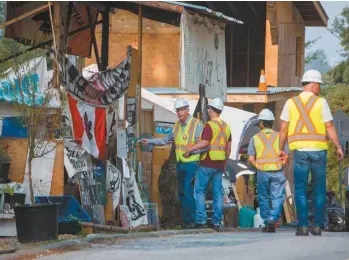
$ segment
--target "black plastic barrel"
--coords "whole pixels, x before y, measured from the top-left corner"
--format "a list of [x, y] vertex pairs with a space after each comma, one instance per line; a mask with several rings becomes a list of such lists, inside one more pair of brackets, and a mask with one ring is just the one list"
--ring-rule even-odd
[[59, 204], [44, 204], [40, 205], [19, 205], [14, 208], [16, 221], [17, 234], [17, 238], [20, 243], [26, 243], [43, 241], [52, 240], [56, 240], [58, 236], [58, 220]]

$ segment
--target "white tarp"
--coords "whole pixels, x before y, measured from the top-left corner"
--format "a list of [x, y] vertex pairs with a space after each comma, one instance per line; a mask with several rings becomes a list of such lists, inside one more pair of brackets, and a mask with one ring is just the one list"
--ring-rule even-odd
[[[50, 196], [51, 186], [54, 166], [56, 151], [56, 143], [48, 143], [40, 140], [40, 144], [36, 145], [35, 154], [39, 157], [32, 160], [32, 181], [34, 196]], [[29, 177], [28, 173], [29, 169], [28, 160], [27, 161], [26, 168], [23, 182], [24, 192], [26, 195], [26, 200], [25, 198], [26, 203], [30, 203]]]
[[68, 141], [64, 141], [64, 164], [68, 174], [69, 178], [72, 178], [78, 173], [83, 175], [86, 176], [92, 168], [92, 164], [90, 156], [86, 151], [81, 148], [81, 146], [73, 142]]
[[[232, 133], [232, 150], [230, 158], [236, 160], [238, 156], [241, 143], [245, 132], [248, 127], [252, 124], [256, 123], [256, 114], [228, 106], [224, 106], [224, 109], [221, 115], [221, 118], [230, 125]], [[172, 123], [175, 123], [178, 119], [173, 108], [176, 99], [172, 98], [166, 98], [155, 95], [144, 89], [142, 89], [142, 102], [145, 101], [153, 106], [154, 110], [154, 121], [160, 121]], [[190, 109], [190, 113], [193, 114], [197, 105], [197, 101], [189, 100]]]
[[199, 84], [205, 84], [206, 96], [210, 98], [216, 98], [218, 97], [225, 101], [227, 96], [227, 82], [226, 63], [225, 40], [225, 29], [224, 24], [220, 24], [216, 21], [206, 17], [202, 17], [197, 14], [192, 15], [184, 10], [181, 17], [181, 62], [180, 81], [181, 88], [194, 93], [199, 93]]

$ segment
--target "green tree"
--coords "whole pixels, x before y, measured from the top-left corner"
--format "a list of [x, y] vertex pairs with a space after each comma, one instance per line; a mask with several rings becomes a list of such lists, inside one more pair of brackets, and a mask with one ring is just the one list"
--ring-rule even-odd
[[336, 17], [335, 18], [332, 24], [332, 28], [330, 30], [341, 42], [342, 48], [343, 46], [343, 51], [341, 55], [345, 60], [341, 62], [331, 70], [329, 72], [329, 76], [332, 82], [336, 84], [340, 83], [349, 84], [349, 7], [345, 7], [342, 11], [340, 16]]

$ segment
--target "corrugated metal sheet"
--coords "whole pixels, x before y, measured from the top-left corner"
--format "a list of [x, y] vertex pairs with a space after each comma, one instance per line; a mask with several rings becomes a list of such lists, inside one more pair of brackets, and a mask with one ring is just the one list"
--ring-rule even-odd
[[171, 4], [183, 6], [184, 8], [195, 11], [195, 12], [200, 13], [221, 21], [224, 22], [232, 23], [243, 24], [243, 21], [239, 20], [235, 18], [224, 15], [223, 13], [217, 12], [205, 7], [191, 4], [181, 2], [173, 1], [163, 1], [163, 2]]
[[[258, 88], [240, 87], [235, 87], [233, 88], [228, 88], [227, 91], [228, 94], [247, 94], [252, 95], [250, 94], [261, 95], [270, 95], [282, 93], [293, 92], [298, 92], [302, 91], [302, 88], [298, 87], [280, 88], [271, 87], [265, 92], [260, 92], [259, 93]], [[192, 94], [189, 92], [181, 89], [175, 88], [145, 88], [149, 91], [154, 94], [164, 95], [169, 94]]]

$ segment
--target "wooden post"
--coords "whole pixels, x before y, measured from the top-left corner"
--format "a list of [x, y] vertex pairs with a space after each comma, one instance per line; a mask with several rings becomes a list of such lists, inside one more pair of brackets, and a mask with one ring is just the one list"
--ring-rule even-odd
[[[137, 113], [136, 138], [139, 140], [143, 131], [141, 121], [144, 121], [144, 118], [141, 117], [142, 111], [142, 100], [141, 96], [142, 76], [142, 60], [143, 34], [143, 10], [142, 5], [139, 5], [138, 10], [138, 46], [139, 62], [139, 66], [138, 83], [136, 86], [136, 105]], [[140, 162], [141, 160], [141, 148], [139, 144], [137, 147], [137, 161]], [[137, 174], [138, 172], [138, 165], [137, 163]], [[138, 174], [135, 175], [138, 177]], [[139, 181], [138, 179], [137, 177], [137, 181]]]
[[101, 70], [103, 71], [107, 69], [108, 65], [109, 44], [109, 12], [110, 8], [108, 4], [105, 4], [104, 7], [105, 8], [103, 12], [102, 19], [102, 34], [101, 61]]
[[95, 35], [95, 26], [93, 24], [92, 17], [89, 6], [87, 4], [86, 8], [88, 16], [88, 18], [90, 29], [91, 37], [94, 49], [94, 51], [98, 68], [99, 71], [101, 71], [101, 63], [100, 59], [99, 54], [97, 43]]
[[[54, 50], [58, 52], [61, 51], [61, 33], [62, 35], [61, 26], [61, 2], [54, 2], [53, 5], [53, 27], [55, 39], [56, 46], [57, 50]], [[55, 84], [55, 88], [59, 88], [60, 84], [59, 79], [60, 78], [56, 76]], [[54, 70], [56, 73], [60, 73], [58, 72], [58, 68], [57, 65], [59, 64], [54, 63]]]

